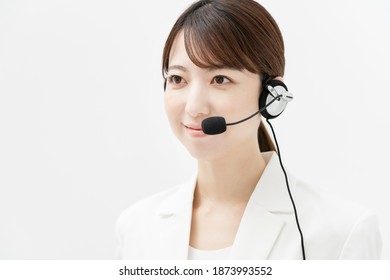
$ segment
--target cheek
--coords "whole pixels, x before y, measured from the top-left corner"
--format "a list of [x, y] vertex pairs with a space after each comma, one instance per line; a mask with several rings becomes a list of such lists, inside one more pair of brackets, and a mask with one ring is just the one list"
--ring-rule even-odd
[[179, 124], [183, 113], [184, 111], [184, 107], [185, 103], [179, 98], [175, 97], [170, 94], [166, 94], [164, 97], [164, 103], [165, 111], [169, 121], [172, 128], [173, 129], [175, 129], [176, 124]]
[[258, 99], [254, 96], [248, 96], [248, 95], [243, 98], [237, 97], [224, 101], [220, 100], [215, 104], [218, 104], [218, 108], [217, 110], [221, 115], [225, 117], [227, 122], [235, 122], [245, 118], [249, 116], [258, 111]]

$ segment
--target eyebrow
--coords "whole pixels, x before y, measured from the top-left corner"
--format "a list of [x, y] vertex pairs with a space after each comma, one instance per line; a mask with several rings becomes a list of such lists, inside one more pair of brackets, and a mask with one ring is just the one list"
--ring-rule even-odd
[[[222, 69], [233, 70], [238, 70], [236, 69], [228, 66], [223, 65], [219, 66], [211, 66], [203, 69], [207, 69], [209, 72]], [[183, 67], [185, 66], [177, 65], [173, 65], [168, 67], [168, 71], [175, 69], [180, 70], [184, 72], [188, 72], [187, 68]]]
[[173, 65], [168, 67], [168, 71], [175, 69], [180, 70], [184, 72], [187, 72], [187, 70], [184, 66], [178, 65]]
[[238, 70], [238, 69], [224, 65], [219, 65], [221, 66], [211, 66], [206, 68], [207, 70], [211, 72], [211, 71], [224, 70]]

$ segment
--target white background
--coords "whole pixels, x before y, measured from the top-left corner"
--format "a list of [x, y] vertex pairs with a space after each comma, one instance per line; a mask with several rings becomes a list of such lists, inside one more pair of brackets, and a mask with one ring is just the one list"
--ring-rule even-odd
[[[179, 15], [192, 1], [174, 0], [160, 1], [56, 0], [0, 0], [0, 259], [111, 259], [114, 255], [114, 223], [120, 212], [139, 199], [183, 181], [192, 173], [196, 163], [170, 132], [163, 108], [163, 82], [161, 74], [161, 58], [163, 45], [170, 29]], [[383, 259], [390, 259], [389, 147], [390, 137], [389, 89], [390, 41], [390, 4], [387, 0], [364, 1], [315, 1], [311, 0], [279, 1], [261, 1], [278, 22], [285, 39], [287, 64], [285, 80], [295, 97], [282, 116], [274, 122], [285, 165], [298, 177], [317, 187], [324, 188], [365, 205], [378, 213], [384, 242]]]

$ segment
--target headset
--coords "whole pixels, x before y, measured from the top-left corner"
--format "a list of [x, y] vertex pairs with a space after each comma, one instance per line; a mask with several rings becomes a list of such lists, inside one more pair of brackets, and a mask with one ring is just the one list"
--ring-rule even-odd
[[284, 174], [287, 188], [290, 199], [294, 210], [294, 214], [296, 222], [297, 227], [300, 234], [301, 246], [302, 252], [302, 256], [303, 260], [306, 260], [306, 256], [305, 251], [303, 234], [299, 222], [298, 215], [296, 207], [289, 185], [288, 177], [282, 162], [280, 149], [277, 140], [272, 124], [269, 120], [277, 117], [282, 114], [286, 107], [288, 103], [293, 100], [293, 95], [289, 92], [287, 86], [281, 81], [276, 79], [268, 78], [263, 82], [263, 89], [260, 94], [259, 103], [259, 108], [266, 108], [260, 112], [264, 118], [265, 118], [271, 129], [276, 146], [280, 165]]
[[[302, 255], [303, 260], [306, 260], [303, 234], [299, 222], [298, 215], [294, 200], [292, 196], [289, 184], [288, 177], [282, 162], [280, 150], [274, 130], [270, 120], [275, 118], [281, 115], [289, 102], [293, 101], [293, 94], [289, 92], [287, 86], [282, 81], [266, 75], [262, 80], [262, 87], [259, 99], [259, 110], [253, 114], [241, 120], [227, 124], [224, 117], [220, 116], [215, 116], [209, 117], [203, 120], [201, 126], [204, 133], [210, 135], [216, 135], [226, 132], [227, 126], [236, 125], [250, 119], [260, 113], [265, 118], [271, 129], [276, 146], [280, 165], [284, 174], [287, 188], [290, 199], [294, 210], [294, 214], [298, 230], [299, 230], [301, 243]], [[164, 80], [164, 92], [166, 89], [167, 79]]]

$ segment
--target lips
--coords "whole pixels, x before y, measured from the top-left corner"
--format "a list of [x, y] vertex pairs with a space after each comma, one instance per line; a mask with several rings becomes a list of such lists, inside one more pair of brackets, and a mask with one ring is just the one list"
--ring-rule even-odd
[[183, 124], [186, 129], [191, 137], [200, 138], [205, 137], [206, 135], [203, 131], [200, 125], [194, 124], [189, 124], [185, 125]]
[[191, 130], [200, 131], [202, 131], [201, 127], [194, 125], [185, 125], [185, 127]]

